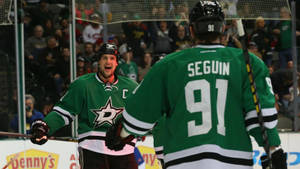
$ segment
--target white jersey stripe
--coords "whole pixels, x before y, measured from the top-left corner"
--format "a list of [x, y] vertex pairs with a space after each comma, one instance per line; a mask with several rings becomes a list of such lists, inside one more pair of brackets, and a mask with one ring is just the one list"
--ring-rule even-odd
[[63, 112], [56, 110], [54, 107], [53, 109], [64, 121], [65, 125], [69, 125], [70, 123], [69, 119], [65, 116], [61, 114]]
[[153, 124], [144, 122], [138, 120], [127, 113], [126, 109], [125, 109], [122, 114], [123, 114], [123, 116], [125, 119], [127, 121], [131, 124], [140, 128], [148, 129], [152, 129], [155, 124], [156, 123], [151, 123]]
[[135, 133], [139, 135], [144, 135], [149, 131], [142, 131], [136, 130], [130, 127], [125, 123], [123, 123], [124, 127], [130, 132]]
[[88, 136], [101, 136], [105, 137], [106, 136], [106, 132], [96, 131], [88, 131], [90, 132], [83, 133], [78, 135], [79, 140], [80, 139]]
[[197, 154], [209, 152], [214, 153], [220, 154], [220, 155], [232, 158], [236, 158], [245, 159], [247, 160], [252, 159], [252, 152], [241, 151], [235, 150], [224, 149], [217, 145], [207, 144], [208, 145], [203, 145], [187, 149], [179, 151], [172, 153], [165, 154], [165, 162], [166, 162], [186, 157]]
[[[274, 108], [265, 108], [267, 109], [262, 109], [262, 113], [263, 117], [276, 115], [277, 114], [277, 110]], [[277, 118], [276, 120], [265, 122], [264, 121], [264, 126], [269, 129], [273, 128], [277, 125], [278, 121]], [[251, 110], [253, 111], [248, 112], [245, 118], [245, 120], [253, 119], [258, 118], [257, 113], [255, 110]], [[249, 131], [254, 128], [259, 127], [259, 123], [257, 122], [258, 123], [251, 124], [246, 126], [247, 130], [248, 131]]]
[[56, 110], [65, 115], [69, 117], [73, 120], [76, 119], [74, 118], [76, 117], [67, 111], [58, 106], [56, 106], [52, 109], [55, 110]]
[[[267, 109], [262, 109], [262, 115], [265, 116], [270, 116], [276, 114], [277, 114], [277, 110], [274, 108], [265, 108]], [[251, 118], [256, 118], [257, 116], [257, 112], [255, 110], [251, 110], [253, 111], [248, 112], [245, 118], [247, 120]]]
[[226, 163], [217, 160], [211, 159], [203, 159], [201, 160], [187, 163], [183, 163], [181, 164], [168, 167], [167, 169], [253, 169], [253, 167], [251, 166], [238, 165]]
[[[270, 122], [264, 122], [264, 126], [269, 129], [274, 128], [277, 124], [278, 120]], [[247, 131], [249, 131], [254, 128], [259, 127], [259, 123], [254, 123], [256, 124], [252, 124], [246, 127]]]

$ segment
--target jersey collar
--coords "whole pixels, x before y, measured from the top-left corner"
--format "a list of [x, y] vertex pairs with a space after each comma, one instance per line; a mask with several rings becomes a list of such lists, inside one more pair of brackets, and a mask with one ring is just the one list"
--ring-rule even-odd
[[[101, 79], [98, 74], [99, 73], [95, 73], [95, 76], [97, 80], [98, 81], [102, 84], [105, 84]], [[115, 75], [116, 80], [110, 85], [116, 85], [118, 82], [118, 77]]]
[[192, 48], [205, 48], [209, 49], [214, 48], [224, 48], [226, 47], [220, 44], [214, 44], [212, 45], [197, 45]]

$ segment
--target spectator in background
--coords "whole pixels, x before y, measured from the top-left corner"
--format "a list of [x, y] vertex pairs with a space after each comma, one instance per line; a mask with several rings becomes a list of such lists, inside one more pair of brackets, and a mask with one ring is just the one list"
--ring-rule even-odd
[[249, 52], [251, 52], [261, 59], [263, 59], [262, 56], [262, 55], [258, 50], [258, 48], [255, 42], [249, 42], [248, 49]]
[[289, 106], [292, 95], [290, 92], [290, 88], [292, 87], [293, 83], [293, 70], [291, 69], [278, 69], [270, 75], [271, 80], [275, 96], [276, 102], [278, 106], [279, 109], [278, 112], [281, 113], [286, 116], [290, 117], [292, 116], [291, 114], [287, 114], [287, 110]]
[[[279, 36], [279, 40], [278, 44], [280, 68], [291, 68], [293, 67], [292, 52], [292, 44], [291, 19], [290, 13], [288, 8], [284, 7], [283, 6], [280, 10], [280, 16], [282, 20], [280, 22], [274, 30], [273, 28], [273, 33], [274, 33]], [[300, 31], [296, 31], [296, 36], [300, 36]], [[298, 29], [296, 28], [298, 30], [300, 30], [298, 26]]]
[[90, 18], [93, 22], [92, 22], [86, 26], [83, 30], [82, 37], [83, 35], [83, 42], [85, 43], [89, 42], [93, 44], [94, 44], [98, 41], [101, 41], [102, 37], [102, 33], [103, 27], [101, 24], [100, 26], [101, 18], [98, 14], [95, 13], [91, 15]]
[[154, 5], [152, 9], [152, 17], [155, 19], [166, 19], [170, 18], [170, 17], [167, 12], [165, 5], [162, 3], [158, 3]]
[[47, 43], [47, 47], [44, 49], [39, 57], [39, 63], [41, 64], [39, 77], [41, 85], [45, 88], [45, 91], [47, 91], [47, 95], [53, 99], [54, 100], [58, 99], [62, 93], [63, 87], [63, 79], [62, 79], [60, 74], [59, 73], [58, 63], [58, 59], [61, 55], [60, 48], [58, 45], [57, 40], [53, 36], [48, 38]]
[[226, 25], [226, 33], [228, 37], [227, 42], [227, 46], [229, 47], [242, 48], [242, 46], [239, 39], [237, 27], [237, 21], [234, 19], [230, 21], [229, 24]]
[[54, 105], [53, 101], [48, 97], [44, 98], [46, 99], [41, 103], [41, 110], [44, 116], [44, 117], [48, 115], [48, 114], [52, 109]]
[[137, 83], [138, 79], [138, 69], [136, 63], [132, 61], [133, 57], [133, 55], [132, 48], [125, 43], [126, 44], [121, 45], [119, 49], [119, 52], [121, 56], [121, 58], [119, 61], [116, 71], [119, 75], [128, 77], [132, 80], [136, 81]]
[[32, 17], [32, 23], [34, 26], [37, 25], [43, 25], [44, 22], [48, 19], [52, 19], [54, 16], [53, 11], [52, 13], [49, 9], [49, 5], [47, 0], [41, 0], [38, 6], [34, 6], [34, 8], [31, 8], [33, 9], [29, 11]]
[[42, 51], [46, 48], [47, 44], [46, 40], [43, 36], [43, 28], [41, 25], [37, 25], [34, 29], [34, 35], [28, 38], [25, 42], [25, 70], [26, 68], [25, 75], [27, 80], [26, 91], [31, 93], [35, 95], [39, 100], [39, 95], [44, 92], [43, 87], [39, 88], [36, 86], [38, 86], [40, 81], [40, 77], [42, 77], [42, 72], [41, 74], [40, 68], [41, 64], [38, 59], [39, 55], [41, 55]]
[[224, 33], [221, 37], [221, 43], [222, 45], [231, 47], [242, 48], [242, 44], [241, 43], [236, 37], [232, 36], [229, 35], [231, 34]]
[[55, 33], [55, 29], [53, 23], [54, 22], [50, 19], [46, 19], [43, 24], [44, 32], [44, 36], [46, 37], [53, 36]]
[[270, 67], [272, 63], [273, 53], [272, 55], [271, 45], [272, 35], [266, 31], [265, 26], [265, 22], [263, 17], [259, 17], [256, 19], [254, 31], [252, 32], [250, 36], [250, 40], [256, 44], [258, 49], [258, 51], [262, 56], [262, 58], [265, 63], [268, 67]]
[[25, 42], [25, 57], [30, 61], [36, 60], [38, 56], [45, 47], [46, 49], [47, 44], [46, 40], [43, 35], [44, 31], [43, 27], [40, 25], [36, 25], [34, 29], [34, 35], [28, 38]]
[[55, 63], [60, 54], [60, 48], [58, 43], [55, 37], [53, 36], [49, 37], [48, 37], [47, 41], [47, 45], [46, 48], [43, 49], [41, 53], [38, 57], [39, 63], [43, 64], [42, 65], [46, 64], [47, 60], [54, 60], [51, 62]]
[[226, 16], [232, 17], [237, 16], [237, 6], [238, 0], [224, 0], [223, 3], [224, 9], [223, 9]]
[[180, 50], [190, 47], [191, 41], [190, 42], [190, 38], [191, 37], [187, 36], [186, 29], [183, 25], [178, 25], [176, 32], [177, 32], [176, 36], [172, 39], [174, 39], [172, 43], [172, 51]]
[[173, 39], [169, 36], [169, 32], [168, 23], [165, 21], [160, 21], [158, 25], [160, 26], [157, 26], [156, 22], [152, 22], [151, 27], [151, 36], [153, 43], [153, 51], [155, 55], [168, 54], [172, 52], [172, 47]]
[[189, 12], [188, 4], [185, 2], [183, 2], [178, 4], [175, 7], [175, 18], [179, 20], [180, 21], [175, 22], [176, 27], [177, 26], [181, 25], [188, 26], [188, 21], [185, 20], [188, 20], [188, 16], [189, 16], [188, 12]]
[[70, 33], [68, 20], [66, 18], [62, 18], [59, 25], [56, 28], [55, 26], [55, 31], [54, 35], [61, 47], [62, 46], [69, 46], [69, 39]]
[[146, 51], [144, 54], [143, 61], [141, 65], [142, 66], [138, 66], [138, 78], [139, 76], [138, 82], [141, 82], [142, 81], [144, 77], [151, 68], [152, 66], [152, 62], [153, 60], [151, 52]]
[[66, 88], [66, 85], [70, 83], [70, 49], [67, 47], [63, 47], [65, 48], [62, 48], [61, 56], [58, 58], [57, 62], [58, 72], [63, 80], [64, 82], [64, 88]]
[[[151, 43], [149, 33], [148, 28], [145, 24], [138, 20], [142, 18], [137, 14], [135, 14], [133, 18], [137, 20], [134, 22], [126, 23], [122, 23], [122, 28], [124, 33], [126, 37], [126, 43], [132, 47], [133, 49], [133, 56], [135, 57], [134, 60], [137, 64], [140, 64], [142, 60], [142, 56], [145, 50], [149, 47]], [[123, 19], [126, 19], [126, 15], [125, 18]]]
[[87, 69], [86, 66], [86, 61], [82, 56], [78, 56], [80, 57], [77, 57], [77, 68], [76, 66], [77, 72], [77, 77], [81, 76], [85, 74], [90, 73]]
[[24, 40], [26, 41], [31, 35], [34, 31], [32, 30], [34, 30], [34, 26], [32, 24], [32, 19], [30, 15], [31, 14], [25, 11], [24, 14], [23, 20], [24, 28]]
[[76, 20], [76, 21], [80, 26], [84, 27], [86, 23], [85, 21], [84, 23], [84, 20], [88, 20], [90, 15], [95, 11], [92, 9], [86, 9], [86, 7], [85, 2], [79, 2], [76, 6], [78, 7], [75, 9], [75, 13], [76, 17], [81, 19], [83, 20]]
[[[43, 119], [44, 117], [44, 115], [39, 111], [35, 109], [35, 99], [32, 95], [28, 94], [26, 94], [25, 97], [26, 116], [26, 133], [29, 134], [30, 128], [33, 121], [39, 119]], [[18, 132], [19, 127], [18, 124], [18, 115], [15, 115], [15, 116], [11, 122], [11, 128], [16, 132]]]
[[95, 8], [95, 12], [97, 11], [101, 16], [104, 16], [105, 13], [107, 20], [107, 22], [111, 22], [112, 18], [112, 13], [110, 9], [110, 7], [108, 3], [105, 2], [107, 1], [100, 1], [102, 2], [98, 1], [100, 2], [99, 5], [97, 1], [97, 6], [95, 4], [95, 7], [97, 7], [98, 5], [98, 7], [99, 8]]
[[85, 59], [87, 68], [91, 68], [92, 63], [95, 61], [97, 61], [96, 55], [94, 49], [94, 45], [92, 43], [88, 42], [87, 42], [85, 43], [84, 44], [84, 52], [82, 56]]

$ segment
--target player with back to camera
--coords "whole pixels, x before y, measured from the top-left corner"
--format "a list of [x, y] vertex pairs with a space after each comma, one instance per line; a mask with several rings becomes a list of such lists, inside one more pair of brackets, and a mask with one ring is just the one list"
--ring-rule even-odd
[[82, 169], [137, 169], [137, 165], [134, 156], [134, 146], [122, 144], [113, 151], [107, 148], [105, 145], [106, 130], [114, 123], [118, 120], [125, 107], [124, 102], [126, 98], [138, 84], [128, 78], [116, 75], [115, 70], [118, 64], [118, 51], [116, 45], [107, 43], [104, 43], [100, 50], [98, 59], [99, 69], [98, 73], [92, 73], [81, 76], [71, 84], [67, 92], [56, 104], [51, 112], [45, 117], [44, 121], [40, 120], [35, 121], [32, 125], [32, 136], [31, 141], [36, 144], [44, 144], [47, 140], [47, 138], [60, 128], [71, 123], [77, 114], [78, 118], [78, 124], [80, 163]]
[[[165, 167], [169, 169], [249, 169], [253, 168], [252, 145], [249, 135], [253, 136], [259, 145], [263, 147], [263, 139], [252, 97], [244, 56], [241, 49], [226, 47], [219, 43], [224, 30], [224, 14], [221, 7], [217, 1], [199, 1], [192, 9], [189, 18], [191, 35], [195, 38], [196, 46], [168, 55], [159, 62], [155, 64], [141, 83], [134, 92], [126, 101], [121, 132], [115, 129], [120, 126], [112, 126], [108, 132], [115, 140], [106, 143], [109, 148], [114, 149], [123, 138], [130, 134], [135, 135], [145, 135], [166, 112], [165, 130], [164, 132], [169, 141], [164, 142], [163, 148]], [[269, 71], [262, 61], [250, 52], [250, 61], [253, 67], [253, 73], [260, 102], [270, 145], [271, 161], [274, 169], [286, 169], [286, 156], [280, 146], [281, 142], [276, 128], [277, 122], [277, 112], [274, 106], [275, 101], [269, 76]], [[264, 160], [263, 165], [265, 169], [268, 162]]]

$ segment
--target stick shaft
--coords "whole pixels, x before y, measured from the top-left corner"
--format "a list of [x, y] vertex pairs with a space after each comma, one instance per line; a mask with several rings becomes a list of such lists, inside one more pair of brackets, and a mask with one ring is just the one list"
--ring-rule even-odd
[[250, 63], [250, 58], [247, 47], [246, 42], [246, 37], [241, 19], [239, 19], [238, 21], [237, 19], [237, 24], [239, 36], [242, 37], [243, 54], [245, 59], [248, 76], [250, 83], [250, 85], [253, 101], [255, 105], [255, 109], [258, 117], [259, 127], [260, 125], [263, 141], [264, 145], [263, 146], [269, 160], [269, 165], [270, 169], [272, 169], [271, 157], [270, 150], [269, 138], [268, 137], [266, 128], [264, 125], [264, 121], [263, 117], [259, 100], [256, 90], [256, 85], [254, 79], [253, 73], [252, 71], [252, 67]]
[[[0, 131], [0, 136], [5, 136], [18, 138], [19, 137], [26, 138], [30, 138], [33, 136], [31, 135], [18, 133], [8, 132]], [[77, 140], [73, 138], [61, 137], [48, 137], [49, 140], [67, 141], [72, 142], [77, 142]]]

